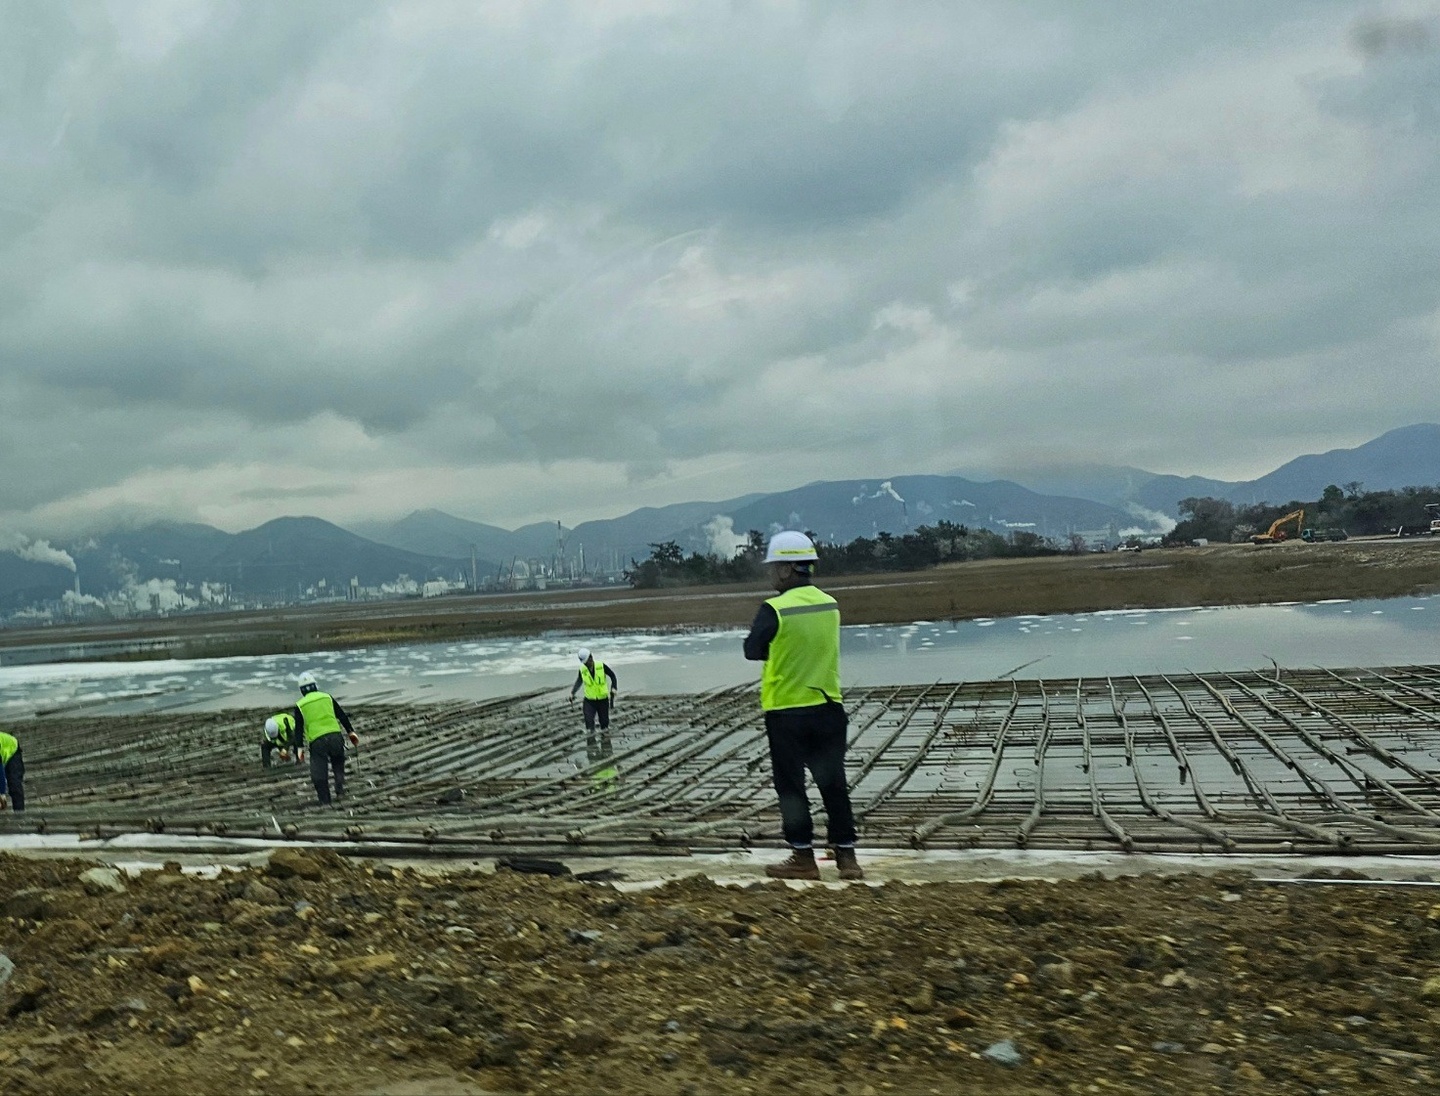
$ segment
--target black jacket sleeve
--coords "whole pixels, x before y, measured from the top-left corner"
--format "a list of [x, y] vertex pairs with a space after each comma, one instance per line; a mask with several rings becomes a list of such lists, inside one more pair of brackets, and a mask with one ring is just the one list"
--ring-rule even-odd
[[295, 722], [291, 733], [294, 747], [299, 748], [304, 745], [304, 718], [300, 709], [297, 705], [288, 710]]
[[351, 734], [355, 733], [349, 718], [339, 703], [332, 698], [332, 703], [336, 717], [344, 729], [346, 733]]
[[613, 669], [607, 663], [604, 667], [605, 673], [609, 680], [611, 689], [618, 691], [618, 679]]
[[752, 624], [749, 634], [745, 638], [743, 646], [745, 659], [753, 661], [765, 661], [768, 657], [770, 644], [778, 633], [779, 624], [776, 610], [767, 602], [762, 602]]

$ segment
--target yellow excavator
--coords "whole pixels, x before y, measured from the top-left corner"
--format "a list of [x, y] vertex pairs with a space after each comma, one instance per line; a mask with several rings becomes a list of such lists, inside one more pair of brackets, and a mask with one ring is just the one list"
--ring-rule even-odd
[[1285, 528], [1289, 523], [1294, 522], [1297, 533], [1303, 525], [1305, 512], [1302, 508], [1291, 512], [1275, 520], [1270, 526], [1266, 532], [1253, 534], [1250, 539], [1255, 544], [1260, 545], [1276, 543], [1286, 540], [1289, 535]]

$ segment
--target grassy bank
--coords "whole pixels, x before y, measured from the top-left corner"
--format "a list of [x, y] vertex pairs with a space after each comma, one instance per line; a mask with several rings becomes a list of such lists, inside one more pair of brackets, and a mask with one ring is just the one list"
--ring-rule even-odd
[[[1334, 598], [1387, 598], [1440, 591], [1440, 538], [1403, 541], [1355, 541], [1319, 544], [1290, 543], [1264, 548], [1242, 545], [962, 563], [916, 573], [821, 576], [820, 583], [840, 597], [846, 621], [853, 624], [1086, 612], [1105, 609], [1254, 604]], [[154, 646], [141, 657], [202, 657], [294, 652], [370, 645], [534, 635], [548, 631], [613, 631], [745, 626], [767, 591], [760, 585], [636, 591], [616, 588], [309, 607], [8, 631], [0, 635], [0, 647], [32, 644], [148, 641]]]

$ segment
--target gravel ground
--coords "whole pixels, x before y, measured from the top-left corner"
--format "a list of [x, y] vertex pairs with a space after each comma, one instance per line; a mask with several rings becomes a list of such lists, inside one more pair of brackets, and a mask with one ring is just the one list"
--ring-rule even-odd
[[0, 1089], [27, 1094], [195, 1092], [439, 1094], [453, 1092], [1136, 1093], [1437, 1091], [1440, 1068], [1431, 1056], [1440, 1027], [1440, 894], [1425, 887], [1270, 886], [1242, 873], [979, 883], [722, 887], [699, 875], [631, 893], [600, 882], [509, 872], [418, 873], [285, 848], [266, 865], [204, 878], [172, 866], [132, 878], [84, 861], [0, 856]]

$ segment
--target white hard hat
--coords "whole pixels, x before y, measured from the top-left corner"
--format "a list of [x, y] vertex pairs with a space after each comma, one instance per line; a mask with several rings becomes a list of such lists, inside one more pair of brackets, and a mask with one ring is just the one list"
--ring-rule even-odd
[[266, 738], [272, 741], [279, 737], [280, 728], [277, 720], [272, 716], [266, 720], [264, 727], [264, 733]]
[[819, 558], [813, 543], [805, 534], [795, 531], [783, 531], [774, 535], [770, 540], [764, 562], [768, 563], [783, 562], [796, 563], [813, 562]]
[[579, 662], [584, 663], [590, 659], [591, 653], [588, 648], [580, 648], [577, 652], [577, 658]]
[[297, 678], [297, 684], [302, 691], [308, 688], [318, 687], [318, 683], [314, 674], [312, 671], [304, 671]]

